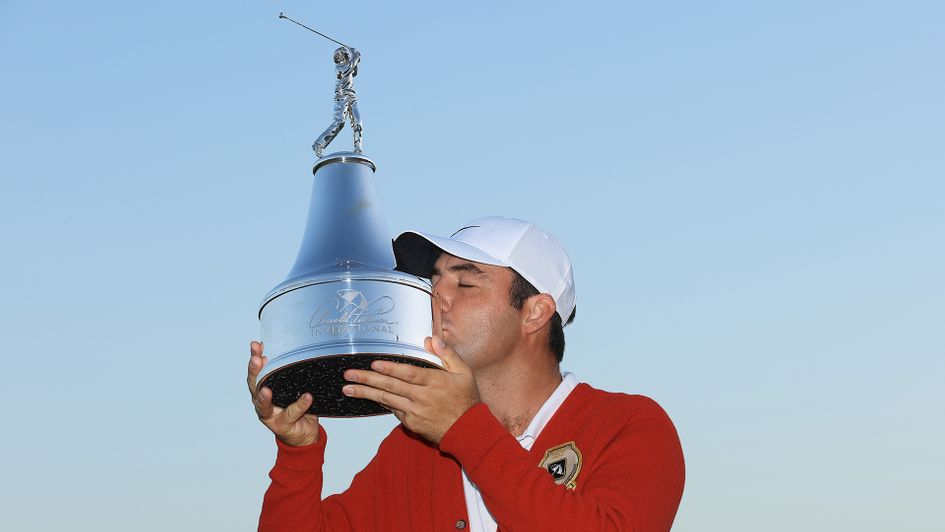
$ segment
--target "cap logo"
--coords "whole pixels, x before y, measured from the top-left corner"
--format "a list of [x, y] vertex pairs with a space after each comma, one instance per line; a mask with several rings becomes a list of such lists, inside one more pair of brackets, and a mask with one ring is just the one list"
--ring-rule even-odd
[[460, 229], [453, 233], [450, 237], [451, 238], [455, 237], [457, 234], [467, 229], [482, 227], [478, 225], [472, 225], [470, 226], [466, 226]]
[[540, 468], [546, 469], [558, 485], [564, 485], [569, 489], [574, 489], [576, 485], [576, 479], [581, 469], [582, 461], [582, 456], [580, 451], [573, 440], [547, 450], [542, 460], [539, 465]]

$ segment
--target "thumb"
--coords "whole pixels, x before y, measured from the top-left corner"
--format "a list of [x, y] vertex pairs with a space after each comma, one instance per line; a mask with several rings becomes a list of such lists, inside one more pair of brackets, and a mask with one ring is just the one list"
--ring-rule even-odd
[[283, 416], [288, 425], [294, 424], [306, 414], [314, 401], [312, 394], [305, 392], [296, 401], [287, 406], [283, 412]]
[[433, 335], [431, 341], [432, 351], [443, 361], [445, 369], [451, 373], [471, 374], [471, 371], [469, 367], [456, 353], [452, 348], [448, 347], [442, 339], [437, 335]]

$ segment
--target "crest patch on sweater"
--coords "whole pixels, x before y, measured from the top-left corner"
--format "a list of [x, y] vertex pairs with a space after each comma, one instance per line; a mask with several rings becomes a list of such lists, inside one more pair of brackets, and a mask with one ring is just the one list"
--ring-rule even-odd
[[576, 479], [581, 469], [582, 460], [582, 456], [574, 441], [572, 441], [547, 450], [539, 466], [549, 472], [557, 485], [565, 485], [568, 489], [574, 489], [576, 485]]

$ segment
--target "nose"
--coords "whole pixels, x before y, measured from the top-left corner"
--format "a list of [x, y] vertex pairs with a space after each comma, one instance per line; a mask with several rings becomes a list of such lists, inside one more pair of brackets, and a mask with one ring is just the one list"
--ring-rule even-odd
[[440, 285], [440, 281], [433, 285], [433, 294], [434, 308], [439, 310], [442, 312], [448, 312], [451, 306], [451, 294]]

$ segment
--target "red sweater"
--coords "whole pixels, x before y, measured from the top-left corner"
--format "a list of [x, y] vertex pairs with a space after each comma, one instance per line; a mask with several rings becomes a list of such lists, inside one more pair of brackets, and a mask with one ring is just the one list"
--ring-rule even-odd
[[[604, 392], [581, 383], [570, 393], [528, 452], [495, 418], [484, 404], [476, 405], [455, 422], [437, 447], [398, 425], [381, 444], [375, 457], [354, 479], [346, 492], [321, 499], [322, 471], [327, 435], [322, 428], [317, 443], [304, 447], [290, 447], [278, 442], [278, 456], [270, 475], [272, 482], [265, 496], [259, 526], [259, 531], [452, 531], [465, 528], [468, 519], [462, 484], [461, 465], [478, 489], [501, 531], [580, 531], [621, 530], [646, 532], [670, 530], [684, 486], [684, 461], [678, 437], [672, 422], [659, 405], [647, 397]], [[560, 475], [564, 470], [573, 489], [556, 482], [552, 470]], [[572, 441], [573, 445], [546, 459], [546, 452]], [[574, 477], [574, 457], [579, 457], [580, 467]], [[568, 462], [552, 463], [568, 453]]]

